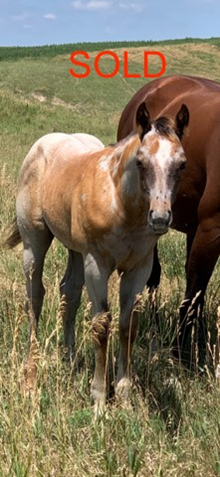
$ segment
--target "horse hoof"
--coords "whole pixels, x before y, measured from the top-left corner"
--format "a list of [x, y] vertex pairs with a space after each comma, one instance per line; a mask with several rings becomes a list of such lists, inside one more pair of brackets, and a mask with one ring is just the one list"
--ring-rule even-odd
[[132, 409], [131, 400], [131, 384], [129, 379], [127, 378], [123, 378], [117, 383], [116, 388], [116, 401], [120, 406], [122, 408], [128, 410]]

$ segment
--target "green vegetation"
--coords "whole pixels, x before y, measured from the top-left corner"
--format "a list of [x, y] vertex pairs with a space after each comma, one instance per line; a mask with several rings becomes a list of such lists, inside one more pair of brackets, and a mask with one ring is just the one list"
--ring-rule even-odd
[[158, 41], [122, 41], [102, 42], [92, 43], [94, 42], [76, 43], [55, 45], [49, 45], [30, 47], [0, 47], [0, 61], [7, 60], [18, 60], [22, 58], [29, 58], [33, 59], [44, 58], [53, 58], [59, 55], [71, 54], [72, 51], [77, 51], [81, 50], [83, 51], [92, 52], [122, 48], [124, 49], [141, 47], [148, 48], [154, 46], [160, 46], [170, 45], [172, 46], [190, 44], [206, 44], [220, 46], [220, 38], [201, 39], [197, 38], [186, 38], [184, 39]]
[[[132, 379], [133, 383], [132, 408], [128, 410], [119, 407], [112, 397], [112, 384], [118, 347], [117, 331], [118, 313], [117, 301], [118, 279], [116, 275], [110, 280], [109, 293], [113, 317], [113, 324], [110, 348], [110, 379], [109, 400], [106, 414], [101, 422], [94, 422], [89, 388], [93, 372], [94, 358], [90, 334], [90, 309], [85, 291], [77, 320], [77, 335], [78, 351], [74, 370], [62, 360], [62, 323], [59, 305], [59, 283], [65, 268], [66, 252], [56, 240], [47, 256], [44, 278], [46, 295], [39, 331], [39, 351], [38, 390], [32, 401], [25, 393], [23, 373], [28, 344], [28, 328], [24, 308], [24, 278], [22, 268], [22, 251], [20, 247], [12, 252], [1, 250], [0, 267], [1, 294], [0, 305], [0, 476], [17, 477], [105, 476], [112, 477], [212, 477], [220, 475], [220, 443], [219, 439], [220, 389], [210, 376], [201, 380], [198, 376], [192, 378], [175, 366], [170, 356], [174, 329], [178, 314], [178, 307], [184, 294], [185, 282], [184, 277], [185, 241], [183, 236], [172, 231], [160, 240], [160, 253], [163, 271], [160, 289], [157, 297], [160, 321], [160, 337], [153, 341], [154, 317], [150, 319], [149, 296], [144, 295], [138, 336], [133, 355]], [[121, 111], [134, 92], [145, 83], [146, 79], [125, 79], [121, 71], [115, 78], [104, 80], [91, 71], [91, 75], [84, 79], [73, 79], [69, 73], [69, 55], [75, 48], [93, 52], [114, 47], [121, 59], [125, 48], [129, 50], [130, 71], [142, 72], [143, 50], [152, 47], [162, 52], [167, 58], [167, 73], [186, 73], [206, 76], [217, 81], [220, 77], [220, 39], [200, 40], [187, 39], [157, 43], [133, 43], [95, 44], [69, 45], [21, 49], [0, 48], [0, 108], [1, 112], [0, 131], [0, 217], [1, 239], [14, 215], [17, 175], [25, 155], [36, 139], [46, 133], [56, 131], [73, 132], [82, 131], [94, 134], [106, 143], [115, 141], [117, 124]], [[209, 286], [206, 307], [210, 325], [210, 342], [218, 304], [220, 277], [218, 265]], [[103, 70], [108, 71], [109, 65], [107, 60], [102, 63]], [[157, 68], [156, 59], [151, 68]]]

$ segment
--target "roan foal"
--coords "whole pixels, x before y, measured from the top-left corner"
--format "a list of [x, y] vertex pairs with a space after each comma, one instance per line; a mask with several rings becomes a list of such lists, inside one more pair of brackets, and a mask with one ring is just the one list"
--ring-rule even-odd
[[26, 306], [30, 322], [30, 347], [27, 365], [27, 378], [29, 389], [34, 387], [36, 380], [36, 366], [34, 362], [33, 344], [36, 340], [37, 326], [44, 295], [42, 275], [45, 256], [54, 236], [68, 249], [69, 257], [67, 268], [61, 284], [61, 294], [65, 297], [64, 318], [64, 340], [70, 356], [74, 355], [74, 325], [75, 317], [80, 301], [82, 288], [85, 281], [92, 308], [95, 351], [95, 370], [92, 389], [96, 413], [103, 409], [105, 402], [106, 355], [109, 325], [111, 320], [107, 300], [107, 287], [110, 274], [117, 268], [120, 275], [120, 348], [116, 387], [116, 392], [126, 400], [129, 392], [129, 374], [130, 356], [137, 329], [137, 315], [133, 308], [137, 297], [142, 291], [151, 272], [153, 257], [153, 250], [159, 236], [166, 233], [172, 220], [171, 205], [174, 199], [181, 172], [185, 166], [186, 160], [180, 139], [189, 120], [188, 108], [183, 104], [174, 121], [164, 117], [151, 122], [148, 112], [144, 103], [139, 106], [136, 115], [137, 130], [132, 132], [126, 139], [105, 148], [95, 137], [92, 144], [84, 134], [81, 151], [76, 139], [78, 135], [50, 134], [43, 137], [34, 144], [24, 161], [20, 174], [16, 207], [16, 219], [13, 232], [6, 242], [10, 249], [23, 240], [27, 297]]

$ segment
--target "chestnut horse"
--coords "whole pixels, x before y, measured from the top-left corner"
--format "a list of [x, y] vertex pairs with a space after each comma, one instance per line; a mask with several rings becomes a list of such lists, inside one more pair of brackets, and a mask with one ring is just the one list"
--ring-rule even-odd
[[[187, 135], [183, 137], [182, 143], [187, 159], [187, 167], [182, 176], [176, 199], [173, 208], [173, 221], [171, 227], [187, 235], [187, 255], [185, 267], [187, 283], [186, 287], [185, 298], [180, 307], [179, 337], [176, 344], [183, 362], [189, 365], [193, 351], [191, 340], [192, 325], [196, 325], [198, 343], [199, 365], [203, 367], [207, 360], [207, 326], [206, 319], [203, 315], [204, 296], [206, 288], [220, 253], [220, 112], [220, 85], [208, 79], [188, 76], [170, 76], [155, 80], [144, 86], [134, 95], [125, 108], [121, 116], [118, 128], [118, 140], [124, 137], [134, 128], [136, 111], [140, 104], [144, 101], [152, 118], [167, 114], [174, 116], [183, 102], [187, 104], [190, 114], [190, 123]], [[150, 286], [159, 285], [160, 275], [160, 266], [157, 253], [157, 248], [155, 248], [153, 271], [149, 282]]]
[[61, 295], [65, 296], [64, 319], [64, 339], [71, 358], [74, 354], [74, 320], [80, 301], [82, 288], [85, 281], [92, 308], [95, 351], [95, 371], [92, 386], [92, 393], [95, 403], [96, 412], [103, 408], [105, 403], [105, 391], [106, 361], [108, 332], [111, 319], [107, 301], [107, 283], [110, 275], [116, 268], [121, 276], [120, 285], [120, 348], [116, 392], [125, 399], [129, 391], [129, 374], [130, 354], [137, 327], [137, 318], [134, 305], [151, 272], [153, 259], [153, 250], [159, 236], [167, 231], [172, 218], [171, 207], [176, 191], [180, 175], [186, 161], [180, 139], [189, 119], [187, 107], [183, 104], [174, 120], [163, 117], [151, 122], [144, 103], [137, 109], [136, 120], [137, 130], [132, 132], [125, 140], [105, 148], [95, 138], [91, 142], [91, 136], [81, 135], [82, 144], [81, 151], [77, 135], [50, 134], [43, 137], [34, 144], [25, 159], [20, 172], [16, 205], [16, 219], [13, 232], [6, 242], [11, 249], [22, 240], [24, 248], [24, 266], [27, 296], [26, 306], [30, 322], [30, 347], [27, 365], [27, 378], [29, 389], [34, 388], [36, 381], [36, 366], [34, 362], [34, 343], [36, 344], [37, 326], [44, 295], [42, 274], [45, 256], [54, 236], [68, 249], [69, 257], [67, 268], [61, 284]]

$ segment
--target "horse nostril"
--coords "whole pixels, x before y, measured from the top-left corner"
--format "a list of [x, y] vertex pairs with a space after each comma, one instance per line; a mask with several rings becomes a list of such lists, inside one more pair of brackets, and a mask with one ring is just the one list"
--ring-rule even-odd
[[171, 218], [172, 214], [171, 210], [168, 210], [161, 213], [153, 209], [150, 209], [149, 212], [149, 217], [154, 221], [158, 221], [156, 220], [167, 222], [165, 221], [169, 222]]
[[155, 233], [163, 233], [167, 230], [170, 225], [172, 221], [172, 213], [170, 209], [168, 210], [162, 211], [151, 209], [149, 211], [148, 220]]

